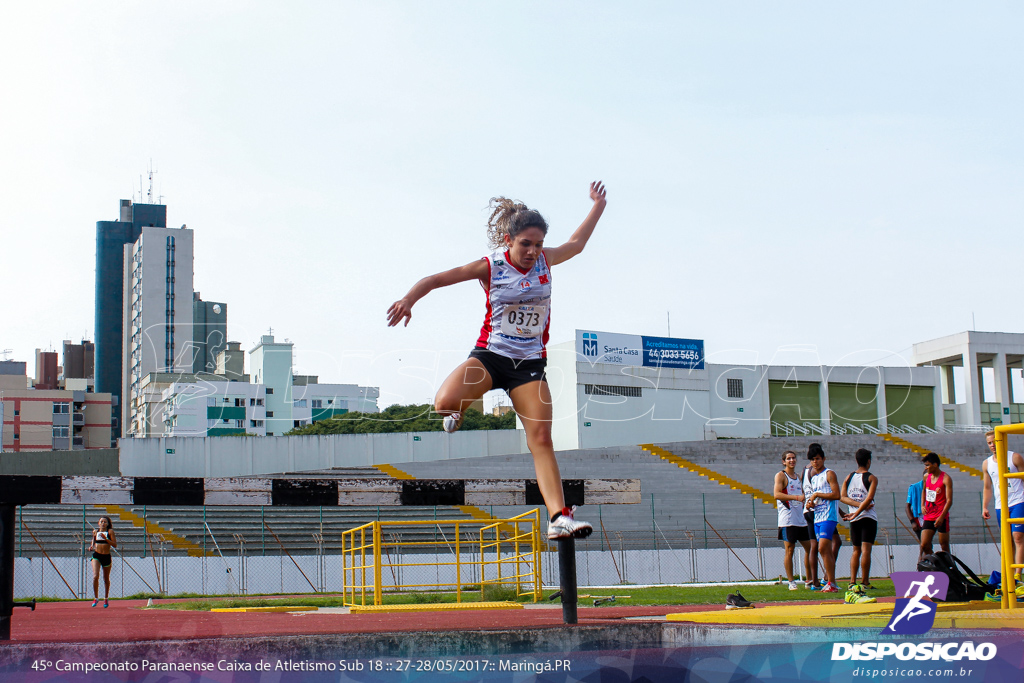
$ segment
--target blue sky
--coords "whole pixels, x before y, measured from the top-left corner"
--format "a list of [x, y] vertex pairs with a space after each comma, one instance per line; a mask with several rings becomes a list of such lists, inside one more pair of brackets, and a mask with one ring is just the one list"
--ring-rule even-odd
[[670, 311], [673, 335], [704, 339], [711, 360], [722, 362], [809, 362], [786, 347], [811, 344], [820, 363], [907, 363], [912, 343], [972, 328], [1020, 333], [1020, 219], [1022, 212], [1022, 14], [1014, 3], [649, 3], [362, 3], [174, 2], [120, 6], [59, 2], [8, 8], [0, 30], [0, 82], [6, 106], [0, 108], [1, 347], [31, 364], [33, 349], [93, 335], [94, 222], [114, 219], [152, 159], [170, 223], [195, 229], [195, 282], [205, 299], [229, 303], [229, 336], [248, 348], [269, 328], [296, 343], [297, 372], [382, 387], [381, 404], [428, 400], [436, 384], [471, 348], [483, 317], [483, 294], [472, 282], [434, 293], [418, 304], [408, 329], [386, 329], [384, 311], [420, 277], [482, 256], [487, 199], [502, 194], [523, 200], [549, 218], [549, 243], [564, 240], [587, 214], [589, 180], [607, 182], [609, 207], [585, 253], [555, 270], [552, 342], [568, 341], [576, 328], [663, 336]]

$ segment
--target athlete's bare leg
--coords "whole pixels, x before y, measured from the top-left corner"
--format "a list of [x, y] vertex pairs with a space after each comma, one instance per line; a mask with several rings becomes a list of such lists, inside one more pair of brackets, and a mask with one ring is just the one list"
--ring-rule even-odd
[[110, 572], [113, 565], [109, 565], [102, 568], [105, 591], [105, 602], [109, 599], [110, 579]]
[[801, 541], [801, 544], [804, 550], [805, 580], [808, 581], [812, 581], [812, 572], [811, 549], [812, 545], [810, 541]]
[[853, 544], [852, 547], [852, 553], [850, 563], [850, 584], [856, 584], [861, 561], [861, 545]]
[[784, 545], [784, 567], [787, 577], [790, 582], [794, 581], [793, 570], [793, 556], [797, 542], [783, 541]]
[[525, 429], [528, 447], [533, 456], [539, 489], [548, 510], [549, 518], [560, 513], [565, 506], [561, 478], [552, 443], [551, 432], [552, 407], [550, 393], [546, 381], [537, 381], [521, 385], [509, 392], [513, 407], [523, 424]]
[[816, 585], [820, 584], [818, 572], [819, 565], [818, 542], [816, 538], [809, 542], [809, 548], [806, 561], [807, 565], [807, 579], [812, 585]]
[[871, 560], [873, 544], [871, 543], [863, 543], [861, 546], [861, 583], [866, 584], [870, 584], [870, 578]]
[[469, 358], [457, 367], [446, 379], [438, 391], [435, 400], [435, 412], [445, 415], [465, 410], [472, 402], [481, 398], [492, 386], [492, 379], [480, 361], [474, 358]]
[[835, 556], [832, 547], [832, 538], [818, 538], [818, 555], [822, 562], [826, 582], [835, 583]]
[[[1012, 532], [1012, 537], [1015, 548], [1015, 564], [1024, 564], [1024, 532]], [[1014, 571], [1015, 575], [1019, 575], [1021, 569], [1015, 569]]]
[[920, 551], [919, 556], [922, 560], [925, 555], [932, 554], [932, 541], [935, 534], [935, 529], [927, 529], [923, 528], [921, 532], [920, 543]]

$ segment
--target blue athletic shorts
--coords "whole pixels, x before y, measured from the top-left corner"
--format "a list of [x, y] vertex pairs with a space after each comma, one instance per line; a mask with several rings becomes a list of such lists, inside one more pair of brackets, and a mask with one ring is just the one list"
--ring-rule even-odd
[[833, 535], [835, 534], [838, 522], [834, 521], [825, 521], [821, 522], [815, 522], [814, 529], [816, 538], [821, 539], [832, 539]]
[[[1009, 514], [1011, 519], [1018, 518], [1024, 518], [1024, 502], [1022, 502], [1009, 508]], [[1011, 524], [1011, 532], [1024, 532], [1024, 524], [1015, 524]], [[1001, 524], [1001, 510], [996, 507], [997, 524]]]

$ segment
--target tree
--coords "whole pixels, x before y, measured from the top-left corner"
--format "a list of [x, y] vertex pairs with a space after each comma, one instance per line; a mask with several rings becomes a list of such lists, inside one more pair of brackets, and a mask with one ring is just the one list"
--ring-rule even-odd
[[[379, 413], [352, 412], [291, 430], [286, 435], [316, 435], [442, 431], [442, 416], [434, 412], [430, 404], [408, 405], [395, 404], [386, 408]], [[466, 410], [461, 430], [481, 430], [516, 429], [516, 415], [512, 410], [502, 416], [486, 415], [474, 409]]]

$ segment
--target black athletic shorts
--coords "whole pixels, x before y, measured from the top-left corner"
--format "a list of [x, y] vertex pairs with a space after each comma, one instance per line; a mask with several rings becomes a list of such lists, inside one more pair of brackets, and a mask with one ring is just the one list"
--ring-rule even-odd
[[787, 526], [778, 528], [778, 540], [794, 543], [806, 541], [810, 540], [808, 529], [806, 526]]
[[111, 567], [111, 555], [108, 553], [99, 553], [95, 551], [92, 554], [92, 558], [97, 561], [98, 561], [101, 567]]
[[850, 523], [850, 538], [853, 545], [857, 546], [863, 543], [874, 543], [877, 535], [877, 520], [869, 518], [864, 518]]
[[949, 520], [948, 516], [942, 523], [937, 526], [935, 520], [925, 520], [923, 523], [922, 528], [936, 531], [938, 533], [949, 533]]
[[508, 392], [522, 385], [536, 381], [546, 381], [546, 358], [536, 359], [518, 360], [507, 357], [482, 348], [474, 348], [471, 352], [469, 357], [479, 360], [492, 379], [492, 389], [502, 389]]

